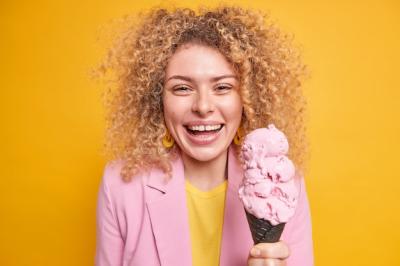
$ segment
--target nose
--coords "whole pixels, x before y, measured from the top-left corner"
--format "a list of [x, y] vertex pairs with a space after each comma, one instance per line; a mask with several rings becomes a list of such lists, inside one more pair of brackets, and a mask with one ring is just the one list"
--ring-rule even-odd
[[197, 113], [202, 116], [206, 116], [208, 114], [213, 112], [215, 108], [213, 96], [209, 94], [208, 90], [199, 90], [194, 99], [192, 107], [192, 111]]

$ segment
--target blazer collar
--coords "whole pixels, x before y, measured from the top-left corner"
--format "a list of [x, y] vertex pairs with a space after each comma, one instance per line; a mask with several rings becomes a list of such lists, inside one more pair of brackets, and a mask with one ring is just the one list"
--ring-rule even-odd
[[[157, 190], [163, 193], [167, 193], [170, 189], [174, 189], [177, 185], [178, 186], [184, 185], [185, 181], [184, 172], [184, 168], [182, 160], [180, 156], [172, 162], [172, 177], [168, 180], [163, 172], [159, 169], [154, 169], [151, 171], [146, 184], [149, 187]], [[232, 145], [228, 148], [228, 180], [229, 186], [237, 191], [242, 181], [243, 175], [242, 169], [238, 160], [235, 149]]]
[[179, 155], [178, 158], [172, 161], [172, 176], [168, 179], [165, 173], [160, 169], [156, 168], [152, 169], [148, 177], [146, 185], [150, 188], [155, 189], [163, 193], [167, 193], [170, 189], [174, 189], [177, 185], [178, 186], [184, 185], [185, 180], [184, 179], [184, 169], [183, 162]]

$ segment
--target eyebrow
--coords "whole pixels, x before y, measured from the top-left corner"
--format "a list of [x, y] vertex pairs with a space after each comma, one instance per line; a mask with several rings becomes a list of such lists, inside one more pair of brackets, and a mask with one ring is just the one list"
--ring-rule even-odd
[[[210, 81], [214, 82], [222, 79], [229, 78], [233, 78], [237, 80], [238, 79], [236, 75], [232, 75], [228, 74], [227, 75], [223, 75], [215, 77], [210, 78]], [[172, 79], [176, 79], [183, 80], [190, 82], [193, 82], [193, 79], [189, 77], [180, 75], [175, 75], [170, 77], [165, 81], [167, 82]]]

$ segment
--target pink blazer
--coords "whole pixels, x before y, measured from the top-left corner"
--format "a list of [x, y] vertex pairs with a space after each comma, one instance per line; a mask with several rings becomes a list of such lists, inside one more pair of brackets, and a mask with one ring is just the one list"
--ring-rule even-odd
[[[114, 162], [107, 164], [98, 194], [97, 215], [97, 242], [95, 260], [96, 266], [159, 266], [187, 266], [192, 265], [190, 234], [185, 189], [183, 163], [179, 158], [173, 164], [172, 179], [168, 182], [163, 181], [164, 174], [160, 170], [154, 169], [148, 173], [134, 177], [130, 183], [123, 182], [119, 175], [121, 167], [121, 162]], [[244, 173], [231, 147], [228, 158], [228, 185], [226, 197], [220, 261], [221, 266], [247, 266], [247, 258], [253, 243], [243, 207], [238, 195], [238, 189]], [[294, 216], [286, 225], [282, 235], [281, 240], [289, 245], [291, 254], [287, 261], [287, 266], [313, 266], [313, 254], [310, 212], [303, 177], [298, 177], [298, 185], [300, 189], [300, 197], [297, 210]]]

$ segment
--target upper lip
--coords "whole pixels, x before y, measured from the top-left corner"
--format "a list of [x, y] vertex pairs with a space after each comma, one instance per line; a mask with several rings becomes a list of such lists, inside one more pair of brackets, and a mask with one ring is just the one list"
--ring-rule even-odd
[[207, 125], [220, 125], [222, 124], [223, 126], [223, 123], [215, 121], [190, 121], [192, 122], [185, 123], [184, 126], [198, 126], [202, 125], [206, 126]]

